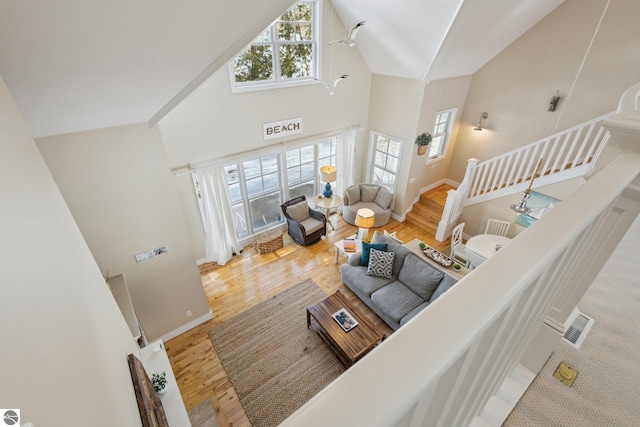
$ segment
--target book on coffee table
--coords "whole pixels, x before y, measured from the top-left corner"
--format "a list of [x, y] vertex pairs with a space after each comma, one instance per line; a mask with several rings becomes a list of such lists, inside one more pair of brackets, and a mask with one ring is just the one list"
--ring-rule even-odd
[[344, 308], [331, 315], [335, 319], [345, 332], [349, 331], [356, 327], [358, 324], [357, 320]]
[[356, 250], [356, 246], [355, 239], [344, 239], [343, 242], [343, 247], [345, 252], [355, 252]]

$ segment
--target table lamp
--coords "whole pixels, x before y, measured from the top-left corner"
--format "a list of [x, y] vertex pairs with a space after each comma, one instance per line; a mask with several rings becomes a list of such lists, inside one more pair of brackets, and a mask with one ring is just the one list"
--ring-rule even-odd
[[326, 182], [326, 184], [323, 193], [323, 197], [327, 198], [331, 197], [333, 192], [332, 191], [330, 183], [336, 181], [337, 177], [337, 167], [329, 165], [325, 165], [320, 168], [320, 172], [322, 181]]
[[358, 234], [361, 241], [367, 238], [369, 229], [373, 227], [374, 225], [375, 216], [373, 210], [366, 208], [362, 208], [357, 211], [355, 222], [356, 226], [360, 227]]

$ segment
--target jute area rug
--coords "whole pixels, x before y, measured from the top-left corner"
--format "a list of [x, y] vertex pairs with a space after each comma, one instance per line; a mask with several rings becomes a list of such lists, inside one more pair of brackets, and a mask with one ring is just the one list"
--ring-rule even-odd
[[343, 372], [344, 368], [315, 332], [306, 328], [306, 307], [315, 304], [328, 296], [311, 280], [307, 280], [259, 304], [210, 330], [209, 335], [214, 347], [253, 427], [276, 426]]

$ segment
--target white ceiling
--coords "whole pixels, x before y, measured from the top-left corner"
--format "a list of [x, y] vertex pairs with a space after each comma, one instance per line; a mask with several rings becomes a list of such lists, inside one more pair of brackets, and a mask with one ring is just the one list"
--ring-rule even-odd
[[[225, 63], [295, 0], [196, 0], [185, 2], [174, 0], [101, 1], [97, 0], [1, 0], [0, 5], [0, 71], [34, 137], [150, 121], [154, 121]], [[347, 27], [365, 19], [367, 24], [357, 37], [356, 44], [372, 72], [427, 81], [473, 73], [564, 0], [334, 0], [335, 9]]]
[[364, 20], [366, 24], [357, 35], [356, 43], [372, 72], [425, 81], [473, 74], [481, 67], [563, 2], [565, 0], [404, 0], [400, 1], [368, 0], [333, 0], [335, 10], [347, 27]]

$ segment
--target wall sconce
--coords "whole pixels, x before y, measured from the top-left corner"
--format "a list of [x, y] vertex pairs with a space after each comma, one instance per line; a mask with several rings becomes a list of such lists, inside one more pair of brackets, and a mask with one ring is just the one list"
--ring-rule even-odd
[[481, 115], [479, 120], [478, 121], [477, 126], [473, 129], [476, 131], [481, 131], [483, 130], [482, 125], [482, 120], [486, 119], [488, 118], [488, 114], [487, 112], [483, 112]]
[[559, 89], [554, 96], [553, 95], [548, 105], [548, 109], [547, 111], [551, 112], [555, 111], [557, 104], [560, 98], [559, 95]]

